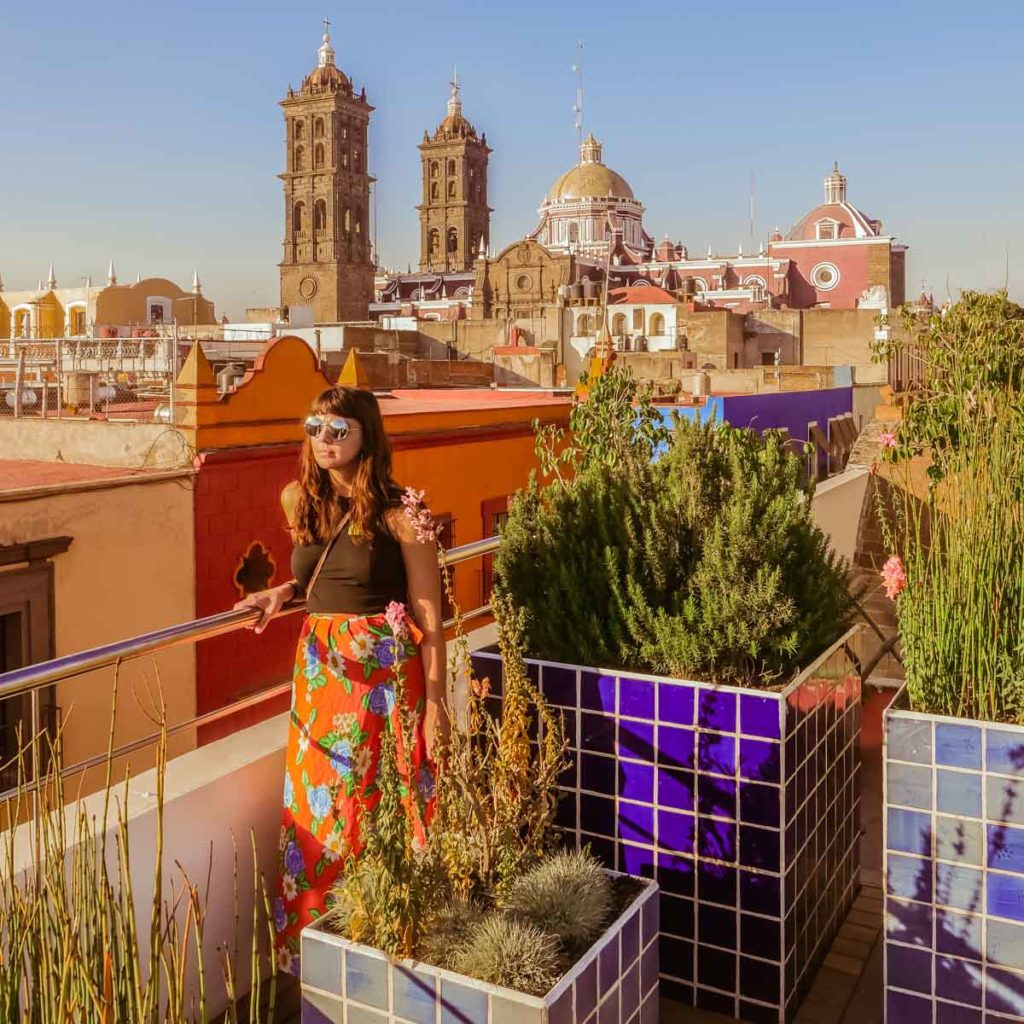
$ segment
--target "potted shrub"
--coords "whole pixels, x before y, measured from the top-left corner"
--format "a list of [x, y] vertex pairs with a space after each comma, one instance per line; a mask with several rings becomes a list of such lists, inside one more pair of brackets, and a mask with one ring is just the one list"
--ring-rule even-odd
[[[564, 712], [573, 763], [563, 775], [559, 823], [615, 870], [657, 879], [661, 890], [662, 995], [749, 1021], [791, 1020], [858, 888], [860, 680], [851, 659], [852, 600], [846, 571], [814, 524], [800, 460], [782, 436], [683, 422], [668, 430], [626, 374], [612, 368], [573, 410], [570, 440], [551, 430], [537, 439], [545, 475], [514, 499], [497, 559], [498, 591], [525, 611], [530, 664], [546, 700]], [[500, 683], [497, 652], [479, 652], [476, 671]]]
[[301, 933], [303, 1022], [410, 1022], [414, 1024], [564, 1024], [600, 1021], [657, 1021], [658, 947], [658, 887], [653, 881], [607, 872], [590, 852], [559, 849], [555, 817], [557, 776], [566, 769], [566, 746], [559, 716], [552, 712], [529, 678], [518, 647], [517, 613], [506, 608], [500, 617], [505, 699], [500, 718], [490, 713], [487, 680], [474, 680], [465, 717], [455, 724], [437, 781], [435, 802], [425, 844], [417, 844], [409, 814], [402, 810], [403, 789], [392, 744], [385, 743], [376, 782], [383, 796], [366, 823], [366, 848], [341, 876], [327, 915]]
[[907, 325], [922, 379], [897, 428], [882, 435], [879, 511], [891, 554], [883, 570], [887, 592], [895, 602], [906, 684], [887, 710], [885, 731], [886, 1011], [889, 1024], [1020, 1020], [1024, 1014], [1024, 679], [1024, 436], [1020, 408], [1024, 374], [1024, 309], [997, 295], [965, 293], [960, 301], [925, 324]]

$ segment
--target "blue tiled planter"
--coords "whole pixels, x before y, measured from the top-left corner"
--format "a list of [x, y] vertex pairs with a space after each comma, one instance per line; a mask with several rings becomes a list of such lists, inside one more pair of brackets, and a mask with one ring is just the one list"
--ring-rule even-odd
[[528, 996], [415, 961], [391, 959], [376, 949], [346, 940], [315, 925], [303, 929], [301, 943], [302, 1024], [658, 1024], [658, 888], [649, 881], [635, 899], [573, 968], [543, 997]]
[[1024, 1020], [1024, 728], [914, 713], [903, 689], [887, 710], [885, 720], [886, 1021], [890, 1024], [990, 1024]]
[[[527, 668], [550, 703], [563, 711], [574, 762], [564, 777], [559, 823], [615, 870], [657, 879], [661, 890], [661, 995], [756, 1024], [791, 1021], [859, 887], [860, 680], [846, 651], [857, 629], [847, 634], [781, 691], [769, 692], [530, 660]], [[500, 660], [495, 652], [474, 653], [474, 670], [500, 694]]]

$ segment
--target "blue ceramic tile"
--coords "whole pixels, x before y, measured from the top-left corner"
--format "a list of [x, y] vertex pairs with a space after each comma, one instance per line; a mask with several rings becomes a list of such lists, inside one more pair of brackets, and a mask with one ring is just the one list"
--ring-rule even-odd
[[638, 907], [623, 923], [620, 935], [621, 959], [623, 967], [627, 968], [638, 959], [640, 952], [640, 924], [641, 914]]
[[657, 947], [659, 955], [661, 972], [674, 978], [687, 981], [693, 981], [693, 965], [694, 943], [684, 939], [662, 933], [659, 937]]
[[704, 732], [698, 735], [698, 767], [701, 771], [730, 776], [735, 775], [736, 749], [736, 740], [735, 736]]
[[653, 720], [655, 716], [655, 685], [652, 681], [620, 676], [619, 683], [619, 715]]
[[600, 951], [598, 955], [598, 993], [599, 999], [603, 998], [615, 985], [619, 979], [619, 947], [618, 936], [614, 936]]
[[748, 998], [771, 1002], [776, 1002], [780, 999], [781, 971], [779, 966], [740, 956], [740, 981], [739, 988], [740, 994]]
[[[781, 902], [781, 881], [778, 877], [747, 871], [740, 871], [740, 904], [743, 910], [758, 914], [776, 918], [780, 916]], [[777, 927], [773, 922], [772, 927]]]
[[654, 808], [649, 805], [636, 804], [620, 801], [618, 809], [618, 822], [617, 835], [619, 839], [636, 843], [653, 845], [655, 841], [654, 830]]
[[633, 1015], [638, 1013], [641, 1003], [640, 980], [640, 965], [638, 961], [632, 967], [625, 970], [622, 979], [620, 992], [622, 1020], [628, 1022], [634, 1021]]
[[737, 872], [735, 868], [701, 861], [698, 866], [698, 897], [701, 902], [711, 902], [735, 908], [737, 892]]
[[698, 945], [697, 950], [697, 981], [699, 985], [727, 991], [736, 991], [736, 979], [737, 957], [735, 953]]
[[660, 904], [658, 899], [652, 896], [646, 899], [641, 906], [641, 946], [645, 951], [649, 944], [653, 942], [660, 929]]
[[690, 728], [657, 725], [657, 760], [660, 765], [677, 769], [693, 769], [695, 760], [696, 733]]
[[939, 1001], [936, 1002], [934, 1024], [984, 1024], [981, 1010]]
[[780, 782], [780, 758], [781, 750], [780, 745], [766, 740], [742, 738], [740, 742], [739, 761], [739, 774], [742, 779], [774, 783]]
[[654, 762], [656, 756], [655, 739], [655, 727], [653, 723], [620, 719], [618, 729], [619, 736], [617, 747], [618, 757]]
[[997, 776], [986, 776], [986, 817], [992, 822], [1020, 825], [1024, 825], [1024, 781], [1001, 778]]
[[936, 820], [936, 836], [935, 845], [936, 855], [939, 859], [956, 861], [980, 866], [984, 860], [985, 848], [983, 838], [983, 822], [958, 817], [937, 815]]
[[586, 712], [581, 714], [581, 728], [580, 743], [581, 749], [613, 755], [615, 751], [615, 717]]
[[899, 978], [899, 988], [906, 988], [913, 992], [921, 992], [927, 995], [932, 992], [932, 953], [926, 949], [915, 949], [909, 946], [901, 946], [892, 941], [886, 945], [886, 968], [890, 978]]
[[1024, 926], [997, 920], [988, 920], [986, 928], [985, 958], [988, 963], [1016, 970], [1024, 971]]
[[467, 1024], [467, 1022], [487, 1019], [487, 994], [445, 978], [441, 982], [442, 1009], [441, 1024]]
[[886, 843], [890, 850], [930, 857], [932, 853], [932, 838], [931, 815], [924, 812], [914, 811], [889, 806], [887, 816]]
[[394, 1013], [413, 1024], [434, 1024], [436, 1015], [436, 978], [424, 972], [418, 972], [396, 963], [392, 968], [393, 1002]]
[[733, 909], [700, 903], [697, 908], [698, 927], [697, 940], [702, 945], [712, 945], [730, 950], [737, 949], [737, 914]]
[[982, 901], [983, 885], [982, 875], [980, 871], [970, 867], [941, 863], [936, 864], [935, 883], [935, 902], [955, 909], [974, 911], [980, 907]]
[[694, 723], [695, 692], [694, 687], [667, 681], [659, 681], [658, 686], [658, 718], [660, 722], [689, 726]]
[[660, 806], [672, 809], [692, 811], [695, 806], [694, 773], [690, 771], [677, 771], [666, 768], [659, 768], [657, 775], [657, 801]]
[[562, 829], [575, 830], [578, 824], [577, 799], [575, 792], [560, 791], [555, 813], [555, 824]]
[[317, 941], [309, 937], [303, 939], [301, 947], [301, 979], [303, 983], [319, 989], [339, 996], [343, 995], [342, 982], [342, 950], [339, 946], [323, 941]]
[[744, 735], [778, 739], [781, 735], [780, 710], [780, 702], [776, 698], [754, 694], [745, 693], [740, 695], [740, 731]]
[[580, 681], [580, 707], [592, 711], [603, 711], [613, 715], [616, 710], [616, 677], [582, 669]]
[[597, 960], [592, 960], [574, 982], [575, 990], [576, 1020], [587, 1020], [589, 1014], [593, 1011], [597, 1004]]
[[[1019, 1022], [1024, 1016], [1024, 977], [1013, 972], [990, 967], [987, 972], [985, 990], [985, 1009], [1011, 1015], [1001, 1020]], [[986, 1024], [991, 1020], [992, 1024], [996, 1024], [995, 1020], [986, 1015]]]
[[986, 763], [988, 771], [1011, 776], [1024, 777], [1024, 731], [1018, 729], [1002, 728], [990, 725], [986, 729]]
[[937, 809], [941, 812], [975, 818], [982, 818], [982, 777], [980, 773], [959, 772], [938, 768], [936, 776]]
[[932, 862], [924, 859], [896, 854], [888, 856], [888, 866], [887, 889], [888, 893], [895, 896], [927, 902], [931, 902], [932, 886]]
[[967, 914], [950, 910], [938, 909], [935, 916], [935, 949], [939, 952], [978, 960], [982, 959], [983, 939], [983, 918], [981, 914]]
[[699, 1009], [722, 1015], [734, 1016], [735, 1008], [735, 996], [727, 995], [698, 986], [695, 993], [694, 1000], [695, 1004]]
[[932, 809], [932, 773], [930, 768], [891, 762], [887, 762], [887, 803], [928, 810]]
[[755, 868], [775, 872], [780, 870], [781, 843], [779, 832], [753, 826], [740, 825], [740, 848], [739, 861], [745, 867]]
[[963, 724], [935, 723], [935, 760], [937, 764], [955, 767], [980, 769], [982, 765], [982, 730], [980, 726]]
[[981, 968], [978, 964], [942, 956], [937, 956], [935, 963], [935, 993], [938, 997], [951, 1000], [971, 1006], [981, 1006], [983, 993]]
[[641, 801], [649, 803], [654, 803], [654, 791], [655, 769], [651, 764], [639, 764], [623, 761], [618, 764], [619, 782], [619, 796], [624, 799]]
[[725, 822], [701, 817], [698, 824], [698, 851], [700, 856], [728, 862], [734, 862], [736, 858], [736, 825], [732, 822]]
[[548, 1013], [548, 1024], [574, 1024], [573, 995], [571, 984], [565, 991], [550, 1007]]
[[313, 993], [306, 993], [301, 1000], [301, 1024], [343, 1024], [344, 1004], [340, 1001], [329, 1001], [323, 997]]
[[666, 852], [658, 852], [657, 857], [657, 878], [661, 892], [680, 896], [693, 897], [695, 889], [695, 866], [692, 857], [687, 857]]
[[776, 786], [740, 781], [739, 788], [740, 819], [748, 823], [779, 827], [781, 817], [780, 800], [781, 790]]
[[742, 953], [777, 962], [781, 961], [781, 928], [779, 922], [743, 913], [740, 917], [740, 949]]
[[1024, 879], [1018, 875], [989, 872], [987, 884], [987, 910], [989, 914], [1018, 921], [1024, 923]]
[[886, 1024], [923, 1024], [931, 1019], [932, 1009], [932, 1003], [929, 998], [889, 989], [886, 994], [885, 1018]]
[[598, 754], [582, 753], [579, 758], [580, 770], [580, 788], [604, 795], [609, 796], [615, 795], [618, 772], [618, 764], [614, 758]]
[[619, 1024], [619, 1008], [620, 995], [618, 989], [615, 989], [605, 1001], [599, 1007], [596, 1024]]
[[658, 844], [661, 849], [678, 853], [692, 853], [694, 848], [694, 819], [693, 815], [673, 811], [659, 807], [657, 813]]
[[653, 878], [655, 874], [654, 867], [655, 858], [653, 849], [646, 847], [624, 843], [620, 843], [618, 847], [619, 854], [618, 861], [618, 869], [624, 873], [638, 877]]
[[388, 963], [385, 959], [375, 958], [350, 949], [345, 954], [345, 993], [347, 998], [388, 1011]]
[[1024, 830], [1003, 825], [989, 824], [987, 827], [988, 867], [1003, 871], [1024, 874]]
[[886, 908], [884, 924], [887, 939], [927, 948], [933, 947], [933, 907], [928, 904], [898, 900], [890, 897], [886, 901]]
[[645, 994], [657, 985], [659, 970], [659, 953], [657, 943], [652, 943], [645, 947], [641, 955], [641, 991]]
[[550, 704], [571, 708], [576, 708], [579, 702], [577, 692], [577, 670], [551, 665], [544, 665], [541, 675], [541, 689]]
[[669, 934], [679, 938], [692, 939], [696, 936], [696, 903], [691, 899], [662, 893], [660, 897], [661, 911], [660, 917], [662, 934]]
[[698, 724], [702, 727], [728, 732], [736, 732], [736, 693], [732, 692], [704, 689], [699, 692], [697, 708]]
[[698, 809], [701, 813], [734, 819], [736, 815], [736, 801], [737, 785], [735, 780], [706, 775], [699, 775], [697, 780], [698, 792]]
[[578, 778], [579, 776], [579, 765], [576, 757], [569, 758], [569, 763], [559, 771], [557, 778], [558, 784], [560, 788], [568, 790], [576, 790], [579, 786]]
[[929, 765], [933, 761], [932, 748], [932, 723], [928, 720], [920, 720], [896, 716], [888, 716], [886, 723], [886, 757], [891, 759]]
[[597, 835], [614, 838], [616, 821], [615, 803], [614, 799], [597, 796], [582, 792], [580, 796], [580, 829]]

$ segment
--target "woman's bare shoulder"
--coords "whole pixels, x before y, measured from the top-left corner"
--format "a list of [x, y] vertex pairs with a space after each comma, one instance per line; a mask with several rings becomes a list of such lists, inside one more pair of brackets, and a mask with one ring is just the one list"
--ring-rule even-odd
[[280, 497], [280, 501], [289, 525], [294, 525], [295, 521], [295, 516], [301, 493], [301, 485], [297, 480], [293, 480], [286, 485], [282, 490]]

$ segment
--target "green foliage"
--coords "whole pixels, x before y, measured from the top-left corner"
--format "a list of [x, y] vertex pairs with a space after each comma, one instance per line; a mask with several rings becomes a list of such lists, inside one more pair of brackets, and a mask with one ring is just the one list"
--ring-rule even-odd
[[[934, 317], [917, 340], [925, 386], [913, 395], [897, 431], [898, 447], [888, 452], [890, 486], [880, 494], [879, 513], [890, 551], [902, 557], [907, 584], [896, 599], [900, 643], [912, 705], [917, 710], [983, 720], [1024, 722], [1024, 414], [1024, 310], [1004, 296], [967, 293], [941, 317]], [[914, 468], [927, 464], [928, 488], [916, 486]]]
[[[577, 475], [542, 486], [535, 481], [514, 499], [497, 559], [498, 591], [527, 612], [529, 648], [547, 657], [573, 663], [615, 665], [731, 683], [764, 683], [791, 672], [817, 655], [847, 627], [853, 606], [845, 566], [830, 550], [811, 513], [812, 487], [801, 485], [801, 464], [776, 432], [756, 433], [713, 424], [699, 425], [682, 420], [669, 435], [667, 450], [654, 462], [649, 455], [604, 463], [598, 456], [580, 459]], [[626, 423], [622, 410], [608, 422]]]
[[459, 948], [454, 959], [454, 969], [458, 972], [485, 982], [533, 995], [543, 995], [555, 984], [561, 972], [558, 940], [533, 925], [499, 913], [491, 913], [474, 929], [467, 943]]
[[476, 901], [453, 899], [429, 910], [417, 951], [417, 955], [422, 961], [449, 970], [453, 969], [459, 950], [467, 944], [476, 929], [483, 920], [486, 913]]
[[589, 851], [561, 851], [547, 857], [530, 870], [511, 882], [499, 901], [499, 907], [507, 913], [558, 937], [563, 947], [570, 951], [583, 951], [600, 935], [607, 924], [612, 904], [611, 880], [598, 861]]

